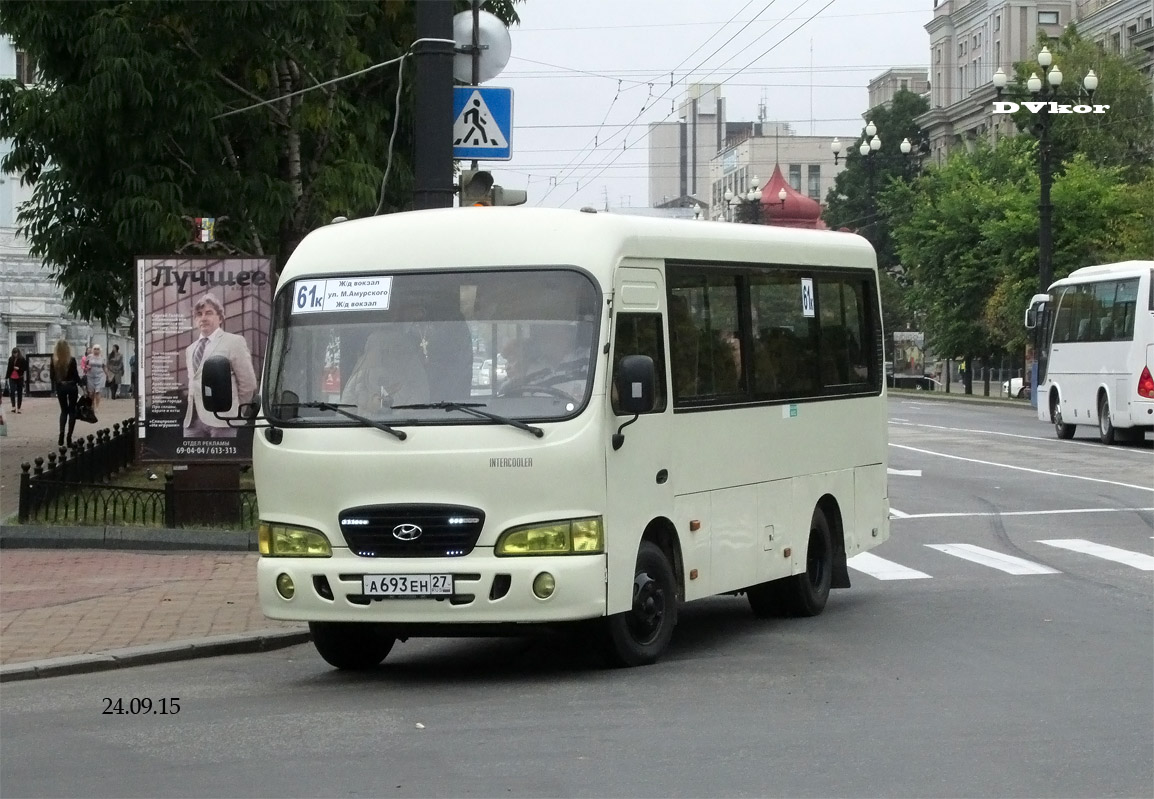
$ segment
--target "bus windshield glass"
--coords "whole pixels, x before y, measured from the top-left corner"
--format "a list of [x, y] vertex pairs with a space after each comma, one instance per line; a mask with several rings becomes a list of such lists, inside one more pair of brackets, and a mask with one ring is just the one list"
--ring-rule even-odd
[[291, 425], [351, 425], [359, 417], [388, 425], [429, 424], [494, 424], [503, 421], [546, 421], [576, 416], [591, 395], [601, 300], [598, 289], [587, 275], [574, 269], [510, 270], [365, 274], [296, 280], [277, 295], [265, 396], [265, 414], [272, 423]]

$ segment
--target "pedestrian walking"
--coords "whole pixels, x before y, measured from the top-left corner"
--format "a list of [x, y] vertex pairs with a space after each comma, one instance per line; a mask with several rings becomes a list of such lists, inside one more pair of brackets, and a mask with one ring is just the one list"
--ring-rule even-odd
[[91, 353], [88, 357], [85, 374], [88, 394], [92, 400], [93, 412], [98, 410], [103, 391], [107, 383], [107, 362], [103, 354], [101, 345], [92, 345]]
[[80, 376], [76, 360], [72, 355], [70, 345], [63, 339], [57, 342], [55, 346], [50, 370], [52, 386], [60, 406], [58, 446], [71, 446], [73, 434], [76, 422], [77, 404], [79, 393]]
[[11, 408], [13, 413], [21, 413], [23, 394], [28, 372], [28, 361], [19, 348], [14, 348], [8, 361], [5, 373], [8, 382], [9, 394], [11, 401]]
[[119, 345], [113, 345], [112, 349], [107, 358], [107, 367], [109, 395], [110, 399], [116, 399], [119, 395], [124, 373], [124, 358], [120, 350]]
[[129, 358], [129, 369], [132, 397], [137, 398], [137, 388], [139, 381], [139, 377], [137, 373], [137, 359], [134, 351]]

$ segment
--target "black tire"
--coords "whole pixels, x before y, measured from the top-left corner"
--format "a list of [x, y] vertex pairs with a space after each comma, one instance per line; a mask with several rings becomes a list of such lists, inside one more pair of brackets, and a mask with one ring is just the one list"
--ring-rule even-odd
[[1019, 389], [1017, 396], [1020, 399], [1024, 399], [1029, 397], [1029, 387], [1023, 387]]
[[1110, 445], [1114, 444], [1116, 439], [1116, 433], [1110, 417], [1110, 407], [1108, 398], [1106, 394], [1102, 393], [1098, 403], [1099, 429], [1099, 436], [1100, 440], [1103, 444]]
[[775, 580], [746, 588], [746, 593], [751, 609], [755, 617], [762, 619], [782, 617], [788, 615], [789, 604], [784, 595], [783, 586], [783, 580]]
[[1059, 439], [1070, 439], [1074, 436], [1076, 425], [1066, 424], [1063, 421], [1059, 404], [1056, 396], [1050, 400], [1050, 414], [1052, 423], [1054, 424], [1056, 435]]
[[326, 622], [310, 622], [309, 626], [315, 648], [324, 660], [337, 669], [360, 671], [374, 668], [382, 662], [395, 644], [395, 637], [387, 634], [379, 625], [368, 623]]
[[638, 552], [633, 590], [633, 605], [631, 610], [610, 616], [604, 620], [603, 641], [606, 658], [612, 666], [627, 667], [653, 664], [660, 657], [671, 639], [677, 616], [677, 585], [673, 570], [664, 552], [652, 542], [643, 541]]
[[814, 510], [810, 525], [810, 533], [806, 554], [806, 571], [786, 579], [784, 597], [788, 611], [795, 616], [817, 616], [823, 611], [828, 599], [832, 583], [833, 561], [832, 535], [825, 515], [820, 507]]

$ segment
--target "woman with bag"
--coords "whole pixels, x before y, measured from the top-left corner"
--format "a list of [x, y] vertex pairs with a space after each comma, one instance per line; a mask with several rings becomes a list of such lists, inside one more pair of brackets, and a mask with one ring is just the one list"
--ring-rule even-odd
[[13, 413], [21, 413], [23, 393], [28, 371], [28, 361], [19, 348], [14, 348], [8, 361], [5, 373], [7, 377], [12, 410]]
[[77, 415], [77, 405], [80, 377], [76, 360], [72, 355], [69, 344], [63, 339], [56, 342], [50, 371], [53, 388], [60, 406], [58, 446], [64, 446], [67, 439], [67, 445], [71, 446]]

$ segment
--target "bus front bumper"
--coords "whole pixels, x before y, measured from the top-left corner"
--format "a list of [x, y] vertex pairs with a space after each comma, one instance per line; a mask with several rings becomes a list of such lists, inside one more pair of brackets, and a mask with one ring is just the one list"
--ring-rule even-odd
[[[466, 558], [374, 559], [351, 555], [347, 549], [336, 549], [330, 558], [262, 557], [258, 563], [258, 593], [262, 610], [268, 618], [281, 620], [415, 624], [455, 624], [543, 623], [592, 619], [606, 614], [606, 555], [497, 558], [478, 550]], [[452, 574], [452, 594], [433, 597], [371, 597], [365, 595], [365, 575], [404, 576]], [[534, 581], [544, 572], [552, 576], [555, 587], [551, 595], [544, 599], [534, 593]], [[291, 597], [284, 597], [284, 574], [292, 583]]]

